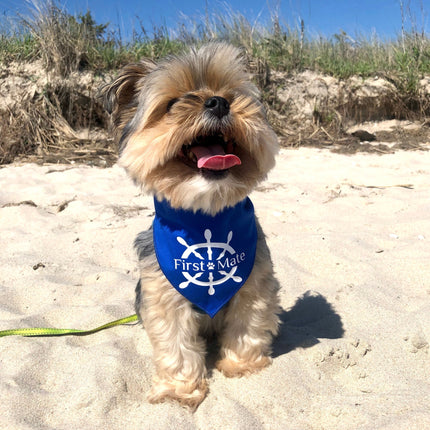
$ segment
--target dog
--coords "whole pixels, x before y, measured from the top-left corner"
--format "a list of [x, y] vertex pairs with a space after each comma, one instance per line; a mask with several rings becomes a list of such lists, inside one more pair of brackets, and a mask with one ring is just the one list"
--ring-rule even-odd
[[102, 90], [107, 109], [111, 115], [114, 133], [119, 146], [119, 163], [145, 192], [154, 195], [155, 219], [151, 229], [138, 235], [135, 243], [140, 265], [140, 278], [136, 290], [136, 309], [153, 347], [155, 374], [148, 399], [152, 403], [174, 400], [195, 410], [208, 393], [207, 373], [205, 361], [206, 343], [216, 336], [219, 343], [219, 357], [215, 367], [227, 377], [239, 377], [257, 372], [270, 364], [271, 344], [278, 331], [280, 308], [278, 294], [279, 288], [264, 235], [248, 196], [274, 166], [278, 147], [277, 137], [268, 122], [258, 91], [246, 69], [245, 59], [239, 49], [223, 42], [213, 42], [198, 48], [194, 48], [178, 56], [171, 56], [157, 63], [147, 59], [124, 67], [116, 78]]

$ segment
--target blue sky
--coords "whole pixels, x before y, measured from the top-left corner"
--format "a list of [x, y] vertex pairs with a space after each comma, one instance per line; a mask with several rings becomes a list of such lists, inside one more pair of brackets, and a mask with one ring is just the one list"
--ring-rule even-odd
[[[382, 38], [396, 37], [400, 33], [402, 24], [400, 0], [269, 0], [265, 1], [249, 0], [232, 0], [226, 3], [214, 0], [124, 0], [120, 1], [108, 0], [59, 0], [59, 4], [63, 5], [70, 13], [75, 14], [90, 9], [97, 23], [109, 22], [125, 36], [131, 33], [133, 28], [139, 29], [139, 20], [150, 33], [154, 25], [159, 26], [163, 24], [173, 29], [181, 19], [182, 14], [192, 18], [203, 17], [207, 8], [210, 14], [231, 10], [243, 14], [252, 22], [267, 23], [270, 19], [271, 13], [278, 10], [282, 23], [298, 28], [301, 18], [304, 22], [308, 36], [324, 35], [329, 37], [342, 30], [352, 36], [359, 34], [369, 36], [375, 33]], [[418, 31], [430, 32], [429, 14], [430, 10], [430, 0], [403, 0], [407, 26], [414, 24]], [[3, 16], [13, 16], [16, 11], [25, 11], [26, 0], [0, 0], [0, 11]]]

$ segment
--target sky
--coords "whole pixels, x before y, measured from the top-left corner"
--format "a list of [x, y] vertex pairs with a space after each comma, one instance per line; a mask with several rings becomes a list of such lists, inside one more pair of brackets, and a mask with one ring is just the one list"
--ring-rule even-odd
[[[359, 35], [370, 36], [376, 33], [381, 39], [395, 38], [400, 34], [402, 26], [401, 3], [403, 7], [406, 27], [413, 25], [416, 30], [428, 33], [430, 29], [429, 15], [430, 11], [430, 0], [268, 0], [264, 1], [252, 0], [233, 0], [226, 2], [214, 0], [124, 0], [120, 1], [108, 0], [58, 0], [58, 4], [62, 5], [71, 14], [85, 13], [89, 9], [97, 23], [109, 23], [126, 38], [131, 35], [133, 29], [140, 29], [140, 22], [151, 35], [152, 28], [164, 25], [173, 30], [181, 20], [183, 15], [196, 19], [204, 17], [206, 12], [210, 14], [230, 11], [242, 13], [251, 23], [257, 22], [263, 24], [270, 22], [271, 17], [275, 12], [280, 18], [281, 24], [287, 25], [291, 28], [299, 28], [302, 19], [304, 22], [307, 36], [323, 35], [329, 37], [342, 31], [353, 37]], [[27, 0], [0, 0], [0, 12], [4, 18], [13, 16], [18, 12], [25, 13]], [[29, 0], [39, 2], [44, 0]]]

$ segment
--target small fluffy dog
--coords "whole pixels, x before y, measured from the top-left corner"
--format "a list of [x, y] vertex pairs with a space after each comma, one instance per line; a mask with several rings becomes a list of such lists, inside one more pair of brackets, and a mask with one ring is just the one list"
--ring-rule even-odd
[[148, 399], [153, 403], [172, 399], [195, 409], [207, 395], [205, 356], [207, 338], [217, 334], [220, 345], [220, 357], [215, 366], [227, 377], [238, 377], [256, 372], [269, 365], [272, 339], [278, 330], [279, 318], [278, 284], [274, 276], [270, 254], [248, 196], [274, 165], [278, 147], [276, 135], [269, 125], [255, 85], [251, 82], [239, 50], [225, 43], [212, 43], [179, 56], [172, 56], [157, 64], [147, 60], [125, 67], [114, 81], [103, 90], [108, 109], [112, 116], [115, 133], [120, 149], [119, 162], [145, 191], [154, 195], [155, 215], [153, 227], [138, 236], [135, 243], [140, 263], [141, 276], [136, 289], [136, 308], [153, 346], [156, 372]]

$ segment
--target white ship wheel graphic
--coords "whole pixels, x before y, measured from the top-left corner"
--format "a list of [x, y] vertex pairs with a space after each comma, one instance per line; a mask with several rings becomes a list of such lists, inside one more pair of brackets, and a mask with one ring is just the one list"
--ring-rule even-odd
[[208, 263], [207, 266], [209, 272], [207, 281], [198, 280], [204, 272], [199, 272], [192, 276], [187, 272], [182, 272], [183, 275], [187, 280], [179, 284], [179, 288], [184, 289], [191, 283], [199, 286], [208, 287], [208, 294], [214, 296], [215, 292], [214, 286], [222, 284], [230, 279], [238, 283], [242, 281], [242, 278], [234, 275], [237, 269], [237, 266], [232, 267], [229, 273], [223, 270], [219, 270], [216, 272], [223, 276], [219, 279], [215, 279], [213, 272], [215, 269], [215, 265], [213, 262], [213, 248], [217, 248], [222, 249], [221, 254], [214, 260], [217, 261], [224, 257], [227, 251], [230, 255], [234, 255], [237, 252], [231, 247], [230, 242], [233, 236], [233, 232], [231, 230], [228, 234], [226, 243], [218, 242], [211, 242], [212, 237], [212, 233], [209, 229], [205, 229], [204, 236], [207, 242], [190, 245], [181, 237], [176, 238], [178, 242], [186, 248], [181, 257], [181, 258], [186, 259], [192, 254], [201, 260], [206, 260], [197, 249], [206, 249]]

